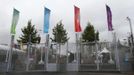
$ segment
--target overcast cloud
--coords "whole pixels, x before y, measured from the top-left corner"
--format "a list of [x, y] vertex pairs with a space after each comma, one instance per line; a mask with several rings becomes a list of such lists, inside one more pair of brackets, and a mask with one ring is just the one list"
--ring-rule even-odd
[[[36, 27], [39, 31], [39, 29], [43, 29], [43, 22], [44, 6], [48, 7], [51, 11], [50, 23], [50, 27], [49, 31], [51, 36], [52, 31], [51, 31], [58, 21], [62, 20], [65, 27], [68, 33], [68, 35], [70, 38], [69, 42], [75, 42], [74, 39], [75, 39], [74, 28], [74, 10], [73, 6], [75, 5], [79, 7], [81, 11], [81, 26], [83, 31], [85, 27], [86, 26], [88, 21], [92, 23], [91, 24], [95, 26], [95, 29], [99, 31], [100, 33], [100, 39], [101, 41], [106, 40], [111, 40], [111, 36], [112, 37], [110, 32], [108, 32], [107, 26], [106, 11], [105, 4], [109, 5], [112, 11], [113, 17], [113, 24], [114, 28], [118, 35], [118, 38], [122, 38], [127, 37], [129, 32], [130, 32], [129, 27], [128, 20], [127, 22], [126, 17], [129, 16], [130, 17], [132, 21], [132, 25], [134, 25], [134, 0], [0, 0], [0, 43], [5, 43], [9, 44], [10, 42], [10, 29], [11, 25], [13, 8], [15, 8], [20, 11], [20, 16], [18, 24], [16, 30], [16, 40], [21, 34], [21, 28], [22, 28], [27, 25], [27, 21], [31, 19], [32, 19], [32, 24], [36, 25]], [[45, 38], [44, 34], [41, 31], [40, 34], [42, 34], [42, 42], [44, 42]]]

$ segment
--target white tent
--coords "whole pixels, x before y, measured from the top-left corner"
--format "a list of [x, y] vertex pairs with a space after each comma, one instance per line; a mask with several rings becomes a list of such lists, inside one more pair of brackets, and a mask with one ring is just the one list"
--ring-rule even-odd
[[[5, 45], [0, 45], [0, 51], [9, 51], [10, 49], [10, 47]], [[13, 51], [25, 53], [25, 51], [13, 48]]]
[[108, 51], [104, 46], [104, 48], [100, 53], [100, 54], [105, 53], [110, 53], [109, 49]]

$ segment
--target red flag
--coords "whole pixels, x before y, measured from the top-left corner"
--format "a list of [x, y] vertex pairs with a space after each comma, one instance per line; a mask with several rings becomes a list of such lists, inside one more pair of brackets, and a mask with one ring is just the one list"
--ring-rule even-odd
[[75, 27], [75, 32], [81, 32], [80, 19], [80, 9], [78, 7], [74, 6], [74, 12], [75, 16], [74, 14]]

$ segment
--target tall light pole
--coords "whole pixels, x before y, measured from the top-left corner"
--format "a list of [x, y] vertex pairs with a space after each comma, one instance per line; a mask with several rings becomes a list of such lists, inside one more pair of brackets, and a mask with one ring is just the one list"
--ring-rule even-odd
[[30, 56], [29, 56], [31, 49], [31, 34], [30, 34], [28, 39], [27, 48], [27, 60], [26, 67], [26, 71], [30, 71], [29, 70], [30, 58], [29, 60]]
[[131, 45], [131, 50], [133, 56], [133, 50], [134, 46], [133, 48], [134, 43], [133, 38], [133, 32], [131, 20], [129, 17], [126, 17], [128, 21], [130, 26], [131, 36], [131, 40], [132, 44]]
[[[44, 64], [43, 57], [43, 45], [40, 45], [40, 47], [41, 57], [39, 63], [40, 64]], [[39, 31], [41, 32], [43, 30], [40, 29]], [[38, 37], [40, 37], [39, 35]]]

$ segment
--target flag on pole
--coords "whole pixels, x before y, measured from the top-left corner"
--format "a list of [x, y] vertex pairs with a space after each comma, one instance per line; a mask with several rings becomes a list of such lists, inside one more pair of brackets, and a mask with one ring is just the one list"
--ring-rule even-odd
[[48, 33], [49, 27], [49, 25], [50, 13], [51, 12], [50, 9], [46, 8], [45, 7], [44, 14], [44, 33]]
[[113, 29], [112, 24], [112, 13], [110, 8], [107, 4], [106, 6], [107, 17], [108, 29], [110, 31], [114, 30]]
[[19, 18], [19, 11], [15, 9], [13, 11], [13, 16], [11, 28], [11, 34], [14, 34], [15, 36], [16, 32], [16, 26], [18, 22]]
[[78, 7], [74, 6], [74, 12], [75, 16], [74, 14], [75, 27], [75, 32], [81, 32], [80, 19], [80, 9]]

